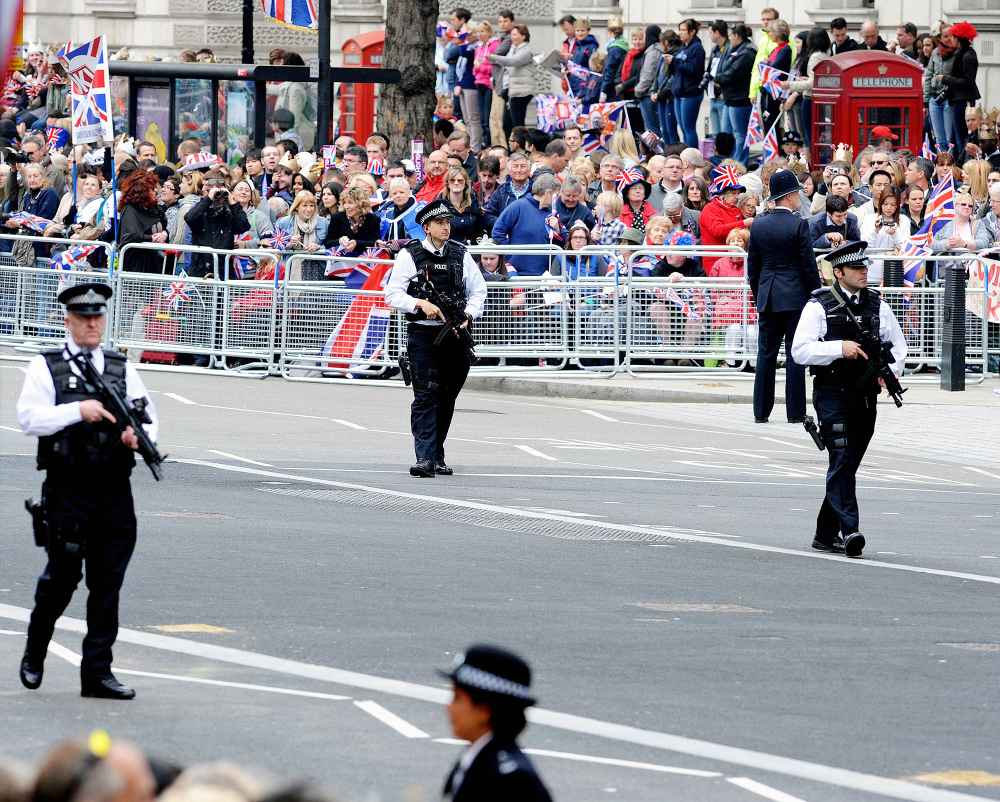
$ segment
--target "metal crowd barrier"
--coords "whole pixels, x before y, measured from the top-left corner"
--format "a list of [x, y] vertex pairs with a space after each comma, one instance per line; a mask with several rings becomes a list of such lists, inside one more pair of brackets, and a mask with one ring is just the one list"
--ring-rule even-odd
[[[308, 280], [324, 274], [328, 263], [388, 267], [390, 260], [351, 259], [298, 252], [282, 254], [268, 249], [220, 251], [194, 246], [142, 243], [115, 250], [109, 244], [0, 234], [0, 238], [67, 245], [95, 245], [105, 250], [108, 264], [122, 266], [131, 250], [153, 250], [162, 254], [165, 268], [178, 253], [204, 254], [213, 260], [210, 278], [86, 269], [53, 272], [48, 257], [24, 268], [0, 258], [0, 343], [37, 349], [61, 341], [64, 333], [57, 295], [67, 281], [110, 279], [115, 290], [107, 334], [108, 346], [125, 348], [132, 359], [170, 364], [197, 359], [228, 370], [255, 369], [294, 380], [386, 375], [395, 369], [405, 344], [406, 320], [386, 307], [383, 289], [351, 290], [338, 281]], [[485, 309], [474, 329], [482, 371], [554, 369], [570, 363], [609, 377], [621, 371], [738, 369], [756, 357], [756, 314], [745, 278], [672, 280], [639, 276], [635, 268], [646, 260], [658, 261], [671, 255], [746, 257], [733, 248], [636, 247], [624, 249], [594, 246], [573, 254], [552, 246], [510, 246], [470, 249], [473, 254], [540, 255], [548, 257], [549, 275], [488, 282]], [[940, 366], [944, 298], [942, 285], [881, 289], [900, 321], [909, 346], [908, 367]], [[1000, 353], [1000, 325], [987, 319], [998, 314], [988, 281], [967, 289], [967, 364], [984, 375]], [[240, 256], [274, 268], [267, 280], [233, 279], [230, 259]], [[929, 263], [971, 261], [1000, 274], [1000, 261], [977, 254], [937, 254], [927, 257]], [[596, 275], [575, 275], [580, 262], [588, 267], [593, 256]], [[669, 363], [692, 361], [696, 366]]]

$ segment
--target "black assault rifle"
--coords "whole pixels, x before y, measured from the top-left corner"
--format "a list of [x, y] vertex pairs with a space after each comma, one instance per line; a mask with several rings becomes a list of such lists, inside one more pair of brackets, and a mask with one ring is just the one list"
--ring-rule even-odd
[[143, 428], [143, 424], [152, 422], [146, 409], [148, 402], [147, 398], [139, 398], [129, 403], [112, 387], [96, 369], [92, 361], [83, 357], [81, 352], [71, 358], [79, 369], [84, 380], [96, 388], [105, 406], [115, 419], [117, 428], [123, 432], [131, 425], [138, 441], [138, 451], [150, 469], [156, 481], [161, 481], [163, 474], [161, 466], [165, 459]]

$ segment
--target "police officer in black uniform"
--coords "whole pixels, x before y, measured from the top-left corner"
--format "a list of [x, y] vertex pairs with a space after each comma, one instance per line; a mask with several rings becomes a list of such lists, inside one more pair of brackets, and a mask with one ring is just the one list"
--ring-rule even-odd
[[498, 647], [479, 644], [457, 656], [452, 670], [438, 672], [452, 681], [454, 696], [447, 708], [454, 736], [470, 742], [447, 777], [443, 797], [451, 802], [550, 802], [551, 796], [528, 758], [515, 741], [526, 725], [525, 709], [535, 703], [530, 691], [531, 672], [527, 663], [516, 654]]
[[20, 678], [25, 687], [36, 690], [42, 683], [44, 661], [57, 619], [62, 615], [83, 575], [84, 562], [88, 590], [87, 633], [82, 645], [81, 680], [82, 696], [124, 700], [134, 698], [134, 691], [118, 682], [111, 671], [112, 647], [117, 637], [119, 594], [136, 539], [136, 521], [130, 483], [137, 438], [130, 426], [123, 431], [102, 403], [98, 391], [86, 381], [72, 359], [81, 354], [126, 400], [146, 399], [150, 423], [145, 425], [146, 432], [155, 442], [158, 425], [156, 411], [137, 372], [120, 353], [101, 348], [111, 287], [100, 283], [83, 283], [60, 292], [58, 300], [66, 306], [67, 339], [61, 348], [41, 353], [30, 362], [16, 411], [23, 432], [39, 437], [36, 467], [47, 472], [42, 489], [44, 516], [47, 522], [47, 564], [37, 583], [34, 609], [30, 618], [25, 652], [20, 667]]
[[451, 212], [445, 201], [435, 200], [419, 211], [415, 218], [427, 235], [422, 241], [412, 240], [399, 252], [386, 285], [386, 299], [389, 305], [406, 313], [408, 341], [407, 350], [412, 376], [414, 398], [411, 409], [411, 428], [415, 443], [416, 463], [409, 469], [412, 476], [426, 478], [454, 473], [445, 461], [444, 444], [450, 427], [457, 397], [466, 379], [470, 366], [468, 350], [457, 336], [449, 335], [435, 345], [445, 315], [432, 298], [450, 300], [455, 315], [463, 317], [462, 326], [466, 327], [482, 313], [487, 291], [481, 272], [462, 244], [449, 239]]
[[795, 333], [791, 350], [796, 363], [810, 365], [813, 378], [813, 403], [819, 422], [820, 434], [827, 448], [829, 457], [825, 497], [818, 516], [813, 549], [860, 557], [866, 541], [861, 533], [855, 476], [874, 432], [877, 397], [881, 390], [878, 369], [881, 356], [871, 344], [866, 352], [859, 342], [871, 337], [871, 343], [890, 343], [893, 360], [891, 366], [897, 378], [902, 372], [907, 351], [906, 343], [895, 315], [877, 291], [867, 288], [868, 259], [865, 254], [867, 242], [848, 243], [830, 252], [827, 257], [833, 269], [835, 284], [815, 291], [803, 311]]

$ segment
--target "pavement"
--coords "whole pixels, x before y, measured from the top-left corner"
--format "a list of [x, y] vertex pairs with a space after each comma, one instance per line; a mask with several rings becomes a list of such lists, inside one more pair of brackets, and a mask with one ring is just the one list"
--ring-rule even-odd
[[161, 450], [172, 455], [160, 484], [140, 464], [133, 479], [141, 535], [122, 595], [122, 627], [114, 665], [139, 696], [126, 704], [80, 699], [75, 669], [86, 596], [80, 589], [58, 629], [41, 690], [28, 693], [15, 678], [41, 553], [32, 546], [21, 501], [39, 490], [31, 440], [18, 433], [13, 409], [24, 365], [0, 361], [0, 508], [11, 523], [0, 570], [0, 691], [8, 733], [2, 752], [34, 761], [54, 739], [103, 725], [180, 764], [225, 757], [279, 776], [316, 778], [347, 800], [432, 800], [458, 752], [442, 708], [449, 689], [434, 673], [470, 642], [484, 640], [514, 647], [531, 660], [539, 702], [523, 740], [557, 800], [830, 802], [899, 799], [951, 802], [1000, 798], [995, 731], [1000, 699], [996, 611], [1000, 580], [1000, 429], [990, 424], [993, 388], [895, 407], [880, 404], [878, 432], [858, 482], [868, 549], [860, 562], [818, 554], [809, 548], [825, 463], [804, 432], [777, 414], [763, 427], [738, 403], [669, 403], [512, 395], [469, 389], [461, 396], [447, 456], [457, 475], [421, 481], [409, 478], [408, 394], [389, 382], [310, 383], [143, 370], [162, 420]]

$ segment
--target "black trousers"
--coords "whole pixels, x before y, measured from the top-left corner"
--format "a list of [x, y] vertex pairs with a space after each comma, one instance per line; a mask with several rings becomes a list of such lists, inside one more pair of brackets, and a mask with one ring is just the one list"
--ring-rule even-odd
[[444, 446], [454, 413], [455, 403], [469, 372], [470, 364], [468, 356], [456, 336], [446, 336], [439, 346], [433, 344], [440, 331], [440, 326], [419, 325], [411, 323], [408, 328], [408, 353], [413, 379], [414, 399], [411, 406], [411, 429], [414, 439], [415, 454], [418, 461], [444, 461]]
[[779, 350], [784, 338], [786, 353], [785, 382], [786, 412], [788, 418], [800, 418], [806, 413], [805, 387], [805, 368], [794, 361], [791, 356], [791, 347], [801, 310], [785, 312], [764, 311], [760, 313], [758, 323], [758, 352], [754, 384], [753, 404], [755, 418], [768, 419], [774, 407], [775, 395], [775, 380]]
[[136, 544], [136, 521], [130, 484], [127, 477], [104, 483], [100, 479], [83, 489], [83, 482], [58, 482], [50, 477], [43, 488], [51, 528], [66, 539], [83, 544], [82, 552], [72, 553], [60, 545], [48, 548], [48, 561], [37, 583], [34, 608], [30, 617], [26, 651], [38, 659], [44, 659], [57, 620], [64, 612], [86, 570], [87, 602], [87, 632], [82, 645], [81, 677], [105, 677], [111, 671], [112, 647], [117, 637], [119, 622], [119, 597], [126, 570]]
[[859, 396], [840, 387], [814, 387], [813, 402], [823, 439], [827, 446], [829, 464], [826, 479], [826, 494], [817, 518], [816, 539], [829, 544], [839, 531], [845, 537], [858, 531], [860, 527], [859, 509], [856, 494], [856, 474], [874, 433], [876, 417], [876, 395]]
[[502, 121], [502, 126], [506, 137], [509, 138], [511, 131], [516, 127], [524, 126], [528, 107], [534, 96], [519, 96], [517, 97], [511, 97], [506, 101]]

